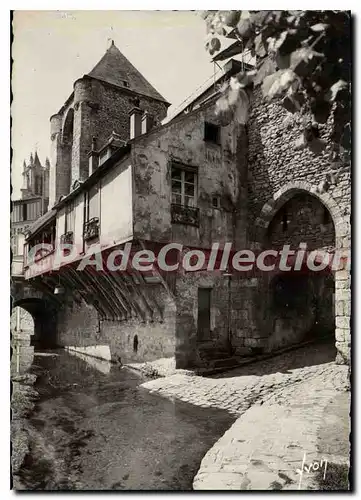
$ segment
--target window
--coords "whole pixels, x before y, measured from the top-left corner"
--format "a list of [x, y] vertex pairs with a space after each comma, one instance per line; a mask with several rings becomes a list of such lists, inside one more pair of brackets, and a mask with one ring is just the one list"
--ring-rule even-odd
[[197, 185], [197, 173], [194, 168], [184, 166], [176, 165], [172, 165], [172, 203], [189, 207], [196, 207], [197, 203], [196, 195]]
[[95, 217], [99, 218], [100, 212], [100, 207], [99, 186], [97, 185], [93, 186], [92, 186], [87, 194], [86, 213], [85, 221], [89, 221]]
[[220, 207], [220, 198], [219, 196], [215, 196], [213, 197], [212, 198], [212, 204], [213, 208], [215, 208], [219, 209]]
[[64, 233], [70, 232], [74, 232], [75, 220], [75, 207], [74, 203], [71, 203], [66, 206], [65, 219], [65, 226]]
[[25, 238], [24, 234], [20, 233], [19, 233], [16, 238], [17, 238], [16, 246], [16, 250], [15, 254], [19, 256], [22, 256], [24, 252], [24, 248]]
[[220, 144], [220, 127], [216, 125], [206, 122], [205, 121], [204, 139], [205, 141], [210, 142], [217, 144]]
[[124, 87], [129, 87], [129, 82], [125, 80], [123, 80], [123, 83]]
[[36, 195], [40, 195], [42, 194], [43, 184], [43, 180], [41, 175], [36, 175], [35, 178], [35, 193]]
[[23, 216], [22, 220], [25, 221], [27, 220], [27, 204], [25, 203], [22, 208], [22, 218]]

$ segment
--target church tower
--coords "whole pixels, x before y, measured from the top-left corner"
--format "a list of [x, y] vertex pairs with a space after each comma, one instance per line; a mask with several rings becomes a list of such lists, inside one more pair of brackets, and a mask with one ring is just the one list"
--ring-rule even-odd
[[23, 170], [22, 174], [23, 178], [23, 186], [21, 189], [21, 199], [28, 199], [36, 197], [41, 197], [44, 201], [44, 207], [48, 207], [49, 191], [49, 176], [50, 164], [48, 158], [46, 159], [45, 166], [42, 165], [38, 156], [37, 152], [33, 155], [31, 152], [29, 163], [23, 162]]
[[89, 154], [92, 149], [100, 150], [114, 132], [122, 141], [128, 141], [130, 137], [130, 113], [134, 108], [138, 108], [149, 115], [155, 125], [165, 118], [169, 104], [119, 50], [113, 42], [104, 55], [95, 67], [88, 73], [74, 83], [74, 91], [56, 115], [51, 116], [51, 138], [50, 199], [49, 204], [50, 208], [57, 202], [60, 196], [68, 194], [75, 180], [83, 181], [89, 176]]

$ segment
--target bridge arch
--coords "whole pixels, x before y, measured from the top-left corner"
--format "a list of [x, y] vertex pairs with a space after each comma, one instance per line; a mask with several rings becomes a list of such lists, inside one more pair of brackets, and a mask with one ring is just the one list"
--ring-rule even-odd
[[13, 311], [16, 307], [20, 307], [29, 313], [33, 319], [34, 325], [34, 332], [31, 338], [31, 343], [37, 348], [50, 348], [56, 346], [56, 327], [57, 307], [55, 302], [50, 300], [48, 295], [43, 292], [36, 289], [23, 280], [12, 283], [11, 292], [11, 306]]

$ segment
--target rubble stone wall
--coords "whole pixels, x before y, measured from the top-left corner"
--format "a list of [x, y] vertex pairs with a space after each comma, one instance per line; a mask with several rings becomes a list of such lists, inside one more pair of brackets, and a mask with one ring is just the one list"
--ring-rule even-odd
[[[296, 145], [304, 127], [310, 120], [310, 115], [297, 113], [293, 115], [277, 104], [263, 102], [259, 88], [254, 93], [252, 108], [248, 125], [248, 239], [250, 244], [256, 247], [265, 247], [270, 224], [277, 224], [272, 221], [284, 204], [294, 197], [306, 194], [314, 196], [327, 209], [334, 227], [335, 236], [334, 248], [349, 251], [351, 244], [350, 212], [351, 208], [351, 172], [350, 165], [345, 163], [334, 164], [330, 158], [331, 146], [329, 142], [331, 118], [328, 123], [320, 126], [320, 137], [327, 145], [324, 151], [316, 154], [307, 148], [299, 150]], [[336, 328], [335, 335], [339, 362], [350, 362], [350, 270], [343, 269], [334, 273], [335, 285], [335, 317]], [[323, 246], [329, 246], [331, 233], [324, 224], [318, 223], [319, 229], [318, 237]], [[309, 229], [296, 214], [293, 206], [295, 221], [298, 232], [303, 231], [310, 236]], [[309, 216], [314, 227], [320, 214], [315, 211]], [[267, 291], [264, 283], [259, 290], [264, 295]], [[273, 231], [275, 244], [280, 243]]]

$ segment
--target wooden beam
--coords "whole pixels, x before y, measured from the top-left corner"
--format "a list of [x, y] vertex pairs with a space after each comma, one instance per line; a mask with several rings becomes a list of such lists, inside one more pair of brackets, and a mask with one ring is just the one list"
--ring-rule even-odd
[[134, 290], [134, 286], [133, 283], [130, 283], [126, 273], [124, 271], [122, 272], [117, 274], [119, 280], [123, 282], [125, 287], [126, 287], [127, 291], [131, 298], [131, 302], [133, 306], [137, 312], [144, 322], [146, 321], [147, 316], [143, 309], [139, 304], [139, 302], [136, 298], [137, 295]]
[[89, 283], [92, 287], [102, 306], [107, 312], [106, 318], [109, 319], [111, 318], [113, 320], [118, 319], [118, 317], [114, 315], [114, 311], [109, 306], [109, 299], [107, 295], [100, 286], [95, 277], [87, 267], [85, 267], [84, 270], [79, 272], [84, 273], [84, 277]]
[[[139, 283], [140, 292], [148, 303], [149, 304], [153, 304], [153, 305], [158, 312], [159, 315], [161, 320], [163, 320], [163, 312], [155, 298], [154, 294], [148, 293], [149, 291], [149, 286], [145, 280], [142, 274], [142, 273], [137, 270], [133, 270], [132, 272], [134, 272], [138, 279], [140, 284]], [[149, 306], [153, 312], [153, 318], [154, 316], [154, 309], [155, 308], [150, 305]]]
[[108, 273], [103, 273], [102, 277], [108, 284], [115, 296], [117, 301], [118, 302], [122, 312], [122, 317], [123, 315], [124, 319], [128, 319], [129, 312], [131, 315], [131, 311], [129, 311], [128, 306], [127, 306], [117, 288], [110, 277]]

